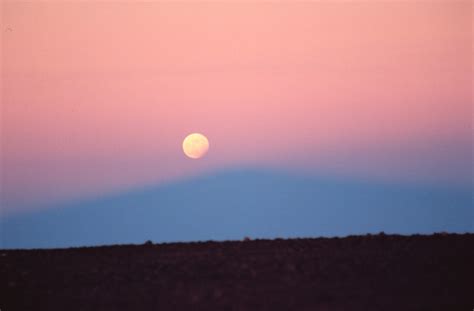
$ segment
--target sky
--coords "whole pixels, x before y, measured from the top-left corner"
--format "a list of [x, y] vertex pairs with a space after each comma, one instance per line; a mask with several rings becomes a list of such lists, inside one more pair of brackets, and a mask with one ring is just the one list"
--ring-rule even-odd
[[[268, 2], [252, 1], [120, 2], [76, 1], [20, 2], [6, 0], [1, 5], [1, 216], [45, 211], [62, 202], [74, 202], [147, 187], [165, 185], [228, 170], [250, 167], [288, 172], [303, 176], [333, 176], [355, 180], [404, 185], [426, 185], [450, 189], [472, 189], [473, 164], [472, 113], [472, 1], [364, 1]], [[209, 138], [210, 148], [206, 156], [197, 160], [187, 159], [181, 148], [182, 140], [192, 132], [202, 133]]]

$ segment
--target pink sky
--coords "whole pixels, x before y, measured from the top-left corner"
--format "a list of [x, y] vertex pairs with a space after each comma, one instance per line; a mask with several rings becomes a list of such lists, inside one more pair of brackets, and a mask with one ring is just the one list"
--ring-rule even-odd
[[[2, 6], [2, 147], [2, 204], [5, 211], [29, 209], [56, 201], [97, 195], [143, 185], [164, 182], [213, 170], [251, 165], [330, 173], [401, 182], [438, 182], [446, 184], [469, 184], [472, 172], [472, 1], [256, 2], [123, 2], [27, 2], [3, 1]], [[186, 158], [181, 151], [181, 140], [190, 132], [202, 132], [210, 139], [211, 149], [205, 158], [195, 161]]]

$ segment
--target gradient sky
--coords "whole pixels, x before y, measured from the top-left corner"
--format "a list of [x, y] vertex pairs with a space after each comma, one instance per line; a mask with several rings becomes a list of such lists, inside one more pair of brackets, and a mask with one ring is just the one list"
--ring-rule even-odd
[[[68, 201], [183, 179], [208, 172], [246, 166], [275, 168], [308, 174], [321, 173], [387, 182], [436, 184], [445, 187], [472, 187], [472, 1], [462, 1], [220, 2], [30, 2], [2, 1], [1, 38], [2, 47], [1, 196], [2, 213], [7, 214], [45, 208], [59, 201]], [[210, 151], [202, 160], [189, 160], [181, 150], [182, 139], [191, 132], [201, 132], [210, 139]]]

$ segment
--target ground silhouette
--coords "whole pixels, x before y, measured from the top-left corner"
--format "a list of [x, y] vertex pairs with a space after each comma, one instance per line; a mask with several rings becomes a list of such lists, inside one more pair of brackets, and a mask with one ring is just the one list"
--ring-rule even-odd
[[1, 311], [22, 310], [279, 310], [471, 310], [474, 306], [474, 234], [444, 234], [403, 236], [379, 234], [336, 238], [256, 240], [248, 238], [242, 241], [153, 244], [150, 240], [141, 245], [124, 245], [82, 248], [39, 250], [0, 250], [0, 307]]

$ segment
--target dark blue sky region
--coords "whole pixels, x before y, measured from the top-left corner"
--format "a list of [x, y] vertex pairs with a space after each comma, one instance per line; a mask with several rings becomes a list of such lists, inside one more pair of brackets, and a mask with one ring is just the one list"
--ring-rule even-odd
[[241, 239], [246, 236], [256, 238], [338, 236], [381, 232], [402, 234], [429, 233], [444, 231], [461, 233], [474, 231], [473, 197], [471, 188], [451, 188], [436, 186], [396, 184], [328, 177], [312, 177], [260, 169], [235, 169], [206, 175], [171, 184], [145, 188], [108, 196], [60, 205], [52, 209], [42, 210], [27, 214], [11, 215], [0, 220], [2, 237], [0, 248], [46, 248], [129, 243], [142, 243], [147, 240], [162, 242]]

